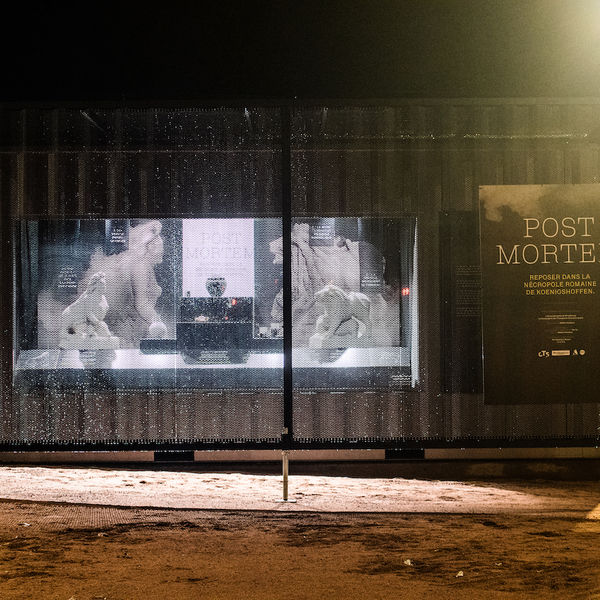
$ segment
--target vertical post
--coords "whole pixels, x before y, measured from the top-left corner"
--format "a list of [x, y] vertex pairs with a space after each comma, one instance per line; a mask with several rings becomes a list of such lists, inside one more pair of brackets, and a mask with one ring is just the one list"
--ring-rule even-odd
[[283, 485], [283, 502], [288, 502], [288, 486], [289, 464], [289, 458], [287, 450], [282, 450], [282, 463]]
[[281, 179], [282, 213], [283, 270], [283, 349], [284, 353], [283, 376], [283, 420], [282, 443], [284, 451], [290, 449], [293, 436], [293, 398], [292, 375], [292, 249], [291, 245], [292, 217], [291, 146], [291, 107], [286, 105], [281, 108]]
[[282, 448], [283, 502], [288, 502], [289, 450], [292, 444], [293, 434], [293, 396], [292, 373], [292, 249], [291, 245], [292, 217], [291, 147], [291, 107], [287, 105], [281, 108], [281, 186], [282, 220], [283, 264], [283, 349], [284, 353], [283, 374], [283, 417]]
[[11, 182], [11, 176], [15, 173], [16, 160], [8, 155], [1, 155], [0, 160], [0, 276], [3, 283], [4, 293], [0, 295], [0, 387], [0, 417], [5, 423], [4, 435], [8, 437], [13, 433], [11, 420], [12, 376], [13, 366], [12, 359], [13, 355], [14, 325], [13, 317], [14, 313], [13, 298], [14, 289], [13, 272], [15, 226], [11, 226], [11, 218], [14, 214], [15, 206], [15, 189]]

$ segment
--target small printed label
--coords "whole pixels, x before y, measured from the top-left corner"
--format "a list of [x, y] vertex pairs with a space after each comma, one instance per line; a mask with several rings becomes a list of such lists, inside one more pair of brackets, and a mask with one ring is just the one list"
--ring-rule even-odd
[[411, 385], [411, 379], [410, 375], [403, 373], [392, 373], [389, 379], [389, 383], [390, 387], [406, 387]]
[[552, 350], [552, 356], [570, 356], [570, 350]]
[[309, 225], [309, 246], [313, 247], [318, 246], [333, 246], [335, 237], [335, 218], [322, 218]]

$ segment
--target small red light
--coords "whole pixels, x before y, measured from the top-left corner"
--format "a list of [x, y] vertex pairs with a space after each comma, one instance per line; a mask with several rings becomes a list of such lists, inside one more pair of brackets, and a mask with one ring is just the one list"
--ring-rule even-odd
[[408, 296], [410, 292], [410, 288], [408, 287], [403, 287], [401, 291], [401, 295], [404, 296]]
[[234, 306], [237, 304], [237, 299], [235, 298], [234, 297], [231, 301], [231, 305]]

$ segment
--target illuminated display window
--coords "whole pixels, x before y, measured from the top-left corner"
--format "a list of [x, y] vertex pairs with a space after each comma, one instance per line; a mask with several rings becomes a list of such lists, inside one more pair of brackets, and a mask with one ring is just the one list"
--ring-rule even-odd
[[325, 218], [296, 218], [292, 226], [292, 296], [293, 326], [292, 330], [294, 381], [295, 388], [316, 389], [407, 389], [414, 384], [411, 365], [416, 359], [416, 346], [412, 349], [412, 334], [417, 328], [416, 294], [412, 298], [405, 291], [416, 283], [415, 236], [415, 223], [413, 219], [387, 219], [348, 217], [329, 217]]
[[[101, 383], [124, 389], [164, 388], [277, 389], [282, 387], [284, 319], [283, 260], [281, 220], [273, 218], [121, 219], [24, 220], [15, 223], [15, 238], [22, 245], [16, 259], [16, 297], [15, 378], [20, 386], [46, 387], [51, 381], [67, 387], [87, 382], [90, 373], [102, 373]], [[414, 223], [411, 219], [322, 218], [295, 220], [292, 227], [292, 328], [294, 383], [297, 388], [381, 387], [398, 389], [411, 386], [411, 333], [416, 327], [415, 296], [405, 293], [415, 284]]]
[[[276, 388], [281, 386], [283, 324], [272, 316], [282, 284], [282, 269], [269, 247], [282, 237], [280, 219], [145, 219], [23, 221], [17, 224], [17, 238], [26, 241], [28, 251], [20, 253], [21, 286], [17, 282], [19, 314], [15, 375], [23, 383], [47, 385], [49, 375], [63, 383], [77, 384], [89, 369], [108, 371], [118, 387], [161, 387]], [[215, 368], [222, 368], [217, 378]]]

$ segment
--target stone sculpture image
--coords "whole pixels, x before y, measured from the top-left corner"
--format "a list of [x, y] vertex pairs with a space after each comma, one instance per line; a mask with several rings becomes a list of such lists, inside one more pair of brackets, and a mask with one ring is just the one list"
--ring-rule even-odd
[[96, 272], [90, 278], [86, 289], [80, 297], [63, 311], [61, 317], [59, 340], [60, 349], [68, 349], [87, 350], [114, 349], [119, 348], [119, 339], [111, 335], [110, 331], [104, 320], [109, 307], [105, 296], [106, 288], [106, 277], [104, 272]]
[[146, 338], [164, 338], [167, 334], [167, 329], [156, 309], [157, 300], [163, 292], [156, 279], [155, 267], [163, 262], [164, 244], [161, 234], [162, 224], [156, 219], [131, 227], [129, 238], [129, 248], [119, 254], [106, 256], [99, 250], [92, 256], [89, 272], [102, 271], [106, 273], [108, 287], [107, 296], [109, 307], [106, 320], [110, 328], [120, 339], [122, 348], [139, 348], [140, 340]]
[[[331, 283], [345, 290], [360, 290], [359, 244], [346, 238], [337, 237], [332, 247], [312, 247], [309, 242], [309, 223], [295, 223], [292, 232], [292, 264], [293, 334], [294, 346], [304, 347], [308, 344], [310, 336], [315, 333], [315, 327], [319, 312], [316, 305], [316, 293]], [[271, 315], [273, 322], [283, 322], [283, 290], [274, 299]], [[283, 260], [283, 252], [282, 237], [270, 242], [270, 251], [274, 256], [273, 264], [281, 264]]]
[[[310, 246], [310, 223], [295, 223], [292, 232], [292, 281], [293, 347], [320, 347], [329, 348], [355, 346], [393, 346], [399, 344], [399, 328], [398, 289], [386, 289], [381, 293], [371, 293], [367, 296], [361, 292], [361, 277], [360, 254], [368, 255], [373, 268], [382, 279], [386, 263], [380, 251], [372, 243], [355, 241], [343, 236], [336, 236], [332, 246]], [[331, 284], [347, 294], [359, 294], [348, 298], [362, 297], [370, 301], [370, 324], [371, 332], [359, 335], [341, 335], [339, 339], [326, 342], [321, 347], [317, 338], [310, 342], [315, 335], [322, 335], [317, 328], [317, 321], [323, 313], [323, 308], [318, 303], [318, 294]], [[283, 320], [283, 290], [274, 299], [271, 312], [272, 321], [280, 324]], [[283, 242], [281, 237], [270, 242], [269, 249], [274, 256], [273, 264], [281, 264], [283, 260]], [[352, 322], [345, 327], [352, 327]]]
[[371, 301], [366, 295], [359, 292], [347, 292], [337, 286], [330, 284], [315, 293], [316, 303], [325, 311], [317, 318], [315, 334], [309, 338], [309, 348], [329, 348], [362, 347], [372, 345], [371, 334], [372, 327], [371, 318]]

